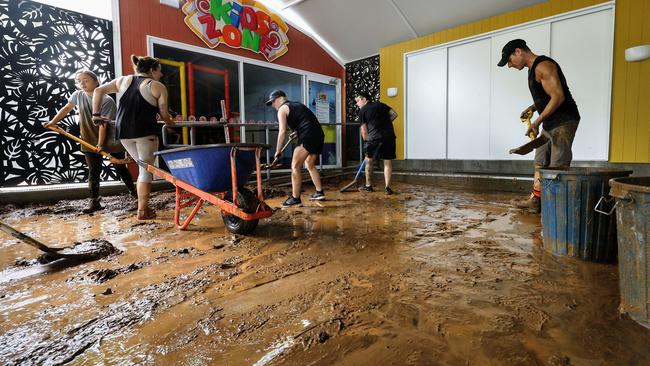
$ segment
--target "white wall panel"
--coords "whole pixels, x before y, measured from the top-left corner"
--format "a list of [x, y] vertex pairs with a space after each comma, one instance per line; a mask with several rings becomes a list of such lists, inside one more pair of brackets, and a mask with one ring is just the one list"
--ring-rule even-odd
[[577, 104], [581, 116], [581, 120], [573, 146], [573, 160], [608, 160], [609, 155], [609, 142], [611, 99], [610, 94], [613, 33], [613, 18], [612, 9], [551, 23], [551, 55], [561, 66], [571, 92]]
[[406, 64], [406, 117], [405, 121], [406, 131], [405, 155], [407, 159], [446, 159], [446, 151], [447, 123], [446, 119], [447, 111], [447, 49], [441, 49], [408, 56]]
[[449, 48], [448, 65], [448, 159], [489, 159], [490, 106], [490, 96], [491, 44], [489, 39], [485, 39]]
[[527, 68], [519, 70], [507, 66], [501, 67], [496, 66], [500, 59], [503, 46], [510, 40], [520, 38], [525, 40], [531, 51], [539, 55], [544, 54], [548, 55], [550, 50], [550, 23], [522, 29], [492, 37], [491, 52], [491, 78], [490, 137], [490, 159], [497, 160], [533, 159], [533, 153], [524, 156], [507, 154], [510, 149], [521, 145], [530, 140], [525, 135], [526, 129], [519, 118], [522, 111], [527, 107], [533, 104], [532, 98], [528, 87], [528, 75]]
[[519, 70], [496, 66], [501, 56], [501, 49], [509, 40], [523, 38], [535, 54], [550, 56], [557, 60], [563, 70], [582, 117], [574, 145], [574, 160], [607, 160], [609, 152], [613, 34], [613, 8], [574, 16], [562, 17], [539, 24], [497, 33], [465, 43], [458, 43], [408, 55], [406, 59], [406, 127], [405, 156], [409, 159], [483, 159], [498, 160], [533, 159], [533, 153], [523, 156], [507, 154], [510, 149], [530, 141], [525, 135], [526, 128], [519, 120], [520, 112], [533, 103], [527, 83], [528, 69]]

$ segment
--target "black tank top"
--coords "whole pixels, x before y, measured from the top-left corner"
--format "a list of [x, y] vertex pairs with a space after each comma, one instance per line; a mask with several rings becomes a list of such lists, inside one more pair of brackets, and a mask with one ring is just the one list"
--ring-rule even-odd
[[313, 112], [303, 104], [298, 102], [287, 101], [282, 104], [289, 106], [289, 114], [287, 118], [287, 123], [290, 129], [297, 132], [300, 140], [307, 138], [311, 138], [324, 136], [321, 126]]
[[120, 99], [116, 120], [116, 137], [119, 139], [126, 139], [137, 138], [152, 135], [157, 135], [161, 130], [157, 123], [156, 116], [158, 112], [158, 107], [150, 104], [141, 94], [139, 88], [141, 83], [148, 78], [134, 75], [130, 85]]
[[535, 69], [542, 61], [549, 61], [555, 64], [557, 68], [558, 75], [560, 79], [565, 98], [564, 102], [549, 116], [543, 122], [544, 129], [548, 131], [552, 129], [563, 122], [570, 121], [574, 121], [578, 122], [580, 118], [579, 112], [576, 103], [571, 94], [564, 75], [558, 63], [554, 60], [546, 56], [541, 55], [536, 58], [528, 74], [528, 84], [534, 103], [536, 110], [540, 113], [545, 109], [551, 97], [543, 89], [542, 83], [536, 81], [535, 76]]

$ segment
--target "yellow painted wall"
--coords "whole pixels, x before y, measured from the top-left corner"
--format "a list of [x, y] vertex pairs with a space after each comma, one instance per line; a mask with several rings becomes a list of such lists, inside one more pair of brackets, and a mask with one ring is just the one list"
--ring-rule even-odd
[[[650, 0], [617, 0], [616, 5], [614, 62], [612, 96], [612, 117], [610, 139], [610, 162], [623, 162], [650, 163], [650, 60], [637, 63], [627, 63], [624, 59], [624, 49], [634, 45], [650, 44]], [[408, 41], [386, 47], [380, 50], [380, 73], [381, 99], [395, 109], [400, 115], [395, 123], [397, 138], [397, 151], [398, 159], [404, 159], [404, 89], [404, 53], [508, 27], [606, 2], [602, 0], [549, 0], [548, 2], [456, 27]], [[400, 91], [397, 97], [389, 98], [386, 94], [386, 87], [397, 86]], [[581, 128], [588, 128], [588, 121], [582, 121]]]
[[624, 58], [624, 49], [641, 44], [650, 44], [650, 0], [618, 0], [616, 4], [616, 23], [614, 39], [614, 63], [612, 93], [612, 119], [610, 141], [610, 161], [617, 162], [650, 163], [650, 60], [632, 63], [626, 62]]

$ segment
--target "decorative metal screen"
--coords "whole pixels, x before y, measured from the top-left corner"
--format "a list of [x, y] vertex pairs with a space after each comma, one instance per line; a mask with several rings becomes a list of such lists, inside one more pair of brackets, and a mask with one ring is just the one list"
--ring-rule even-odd
[[380, 72], [380, 68], [379, 55], [349, 63], [345, 65], [346, 71], [346, 114], [348, 122], [358, 122], [357, 109], [354, 98], [358, 92], [366, 91], [374, 100], [379, 100], [380, 92], [379, 82]]
[[[102, 82], [114, 78], [112, 22], [106, 20], [25, 0], [0, 0], [0, 107], [0, 156], [2, 163], [0, 174], [0, 187], [6, 187], [83, 182], [88, 178], [84, 157], [77, 143], [42, 127], [42, 123], [48, 121], [66, 104], [69, 97], [75, 90], [74, 74], [78, 69], [88, 68], [96, 72]], [[76, 116], [69, 115], [58, 125], [76, 135], [80, 134]], [[102, 180], [116, 179], [114, 172], [104, 169]]]

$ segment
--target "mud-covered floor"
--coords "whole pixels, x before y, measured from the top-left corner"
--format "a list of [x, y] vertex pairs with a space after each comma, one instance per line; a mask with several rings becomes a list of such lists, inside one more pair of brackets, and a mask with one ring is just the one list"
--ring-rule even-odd
[[[2, 221], [50, 245], [61, 246], [91, 239], [106, 239], [123, 252], [98, 261], [77, 263], [61, 260], [42, 265], [35, 261], [40, 252], [0, 232], [0, 365], [39, 364], [119, 365], [142, 364], [183, 365], [650, 365], [650, 331], [618, 314], [617, 266], [555, 257], [541, 249], [539, 216], [513, 211], [507, 203], [515, 195], [475, 193], [417, 185], [397, 184], [398, 195], [338, 193], [334, 187], [327, 192], [329, 200], [321, 203], [306, 202], [303, 208], [277, 211], [272, 217], [261, 221], [253, 236], [231, 236], [225, 229], [218, 210], [209, 205], [193, 222], [189, 230], [181, 232], [173, 226], [173, 193], [155, 193], [152, 202], [158, 210], [158, 219], [139, 223], [127, 209], [132, 202], [125, 196], [104, 198], [105, 210], [91, 216], [78, 213], [85, 201], [62, 202], [53, 206], [3, 207]], [[272, 207], [279, 205], [283, 196], [268, 200]]]

